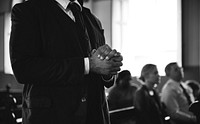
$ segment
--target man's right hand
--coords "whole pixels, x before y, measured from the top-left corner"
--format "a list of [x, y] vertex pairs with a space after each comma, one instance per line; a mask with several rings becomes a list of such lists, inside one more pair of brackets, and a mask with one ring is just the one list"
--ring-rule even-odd
[[[90, 57], [89, 58], [90, 68], [90, 72], [91, 72], [103, 75], [115, 75], [119, 72], [118, 71], [122, 70], [119, 68], [122, 66], [122, 62], [120, 61], [114, 61], [114, 59], [109, 59], [111, 60], [105, 59], [100, 59], [99, 56], [101, 54], [102, 50], [103, 47], [98, 48], [97, 50], [93, 50]], [[111, 52], [116, 52], [117, 54], [117, 51], [115, 50], [110, 50], [112, 49], [108, 50], [108, 54], [109, 52], [113, 53]]]

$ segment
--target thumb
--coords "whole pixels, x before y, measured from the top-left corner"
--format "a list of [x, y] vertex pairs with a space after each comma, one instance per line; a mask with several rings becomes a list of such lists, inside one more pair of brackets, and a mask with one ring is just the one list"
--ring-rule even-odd
[[92, 56], [96, 51], [96, 49], [93, 49], [91, 53]]

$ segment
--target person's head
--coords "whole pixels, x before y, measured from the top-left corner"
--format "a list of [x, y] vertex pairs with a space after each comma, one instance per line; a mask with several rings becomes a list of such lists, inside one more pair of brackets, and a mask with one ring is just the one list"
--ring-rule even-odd
[[126, 70], [124, 70], [120, 72], [117, 77], [116, 81], [116, 85], [119, 86], [126, 87], [130, 85], [129, 81], [131, 80], [131, 75], [130, 71]]
[[165, 70], [166, 76], [174, 80], [179, 82], [180, 81], [183, 79], [183, 71], [181, 67], [179, 67], [179, 65], [175, 62], [171, 62], [173, 63], [169, 63], [165, 68]]
[[142, 68], [141, 73], [140, 79], [146, 84], [152, 87], [152, 89], [154, 85], [159, 83], [159, 78], [160, 78], [157, 68], [157, 66], [153, 64], [147, 64]]

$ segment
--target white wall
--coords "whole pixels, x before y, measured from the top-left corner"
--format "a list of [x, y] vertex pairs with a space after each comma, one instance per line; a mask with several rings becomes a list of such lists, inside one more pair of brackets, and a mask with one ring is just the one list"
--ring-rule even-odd
[[93, 0], [92, 3], [92, 7], [91, 9], [92, 11], [100, 20], [104, 29], [105, 39], [106, 37], [106, 43], [110, 45], [112, 45], [111, 40], [112, 42], [111, 35], [112, 37], [111, 31], [112, 27], [111, 29], [111, 20], [112, 16], [111, 12], [112, 14], [111, 10], [112, 2], [111, 0]]

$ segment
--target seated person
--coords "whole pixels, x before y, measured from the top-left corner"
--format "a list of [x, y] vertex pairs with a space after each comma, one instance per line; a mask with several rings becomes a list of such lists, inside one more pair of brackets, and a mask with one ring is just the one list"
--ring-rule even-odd
[[200, 99], [200, 83], [194, 80], [188, 80], [184, 83], [192, 89], [192, 92], [194, 97], [194, 101], [199, 101]]
[[135, 101], [134, 99], [135, 104], [134, 104], [137, 111], [137, 120], [136, 118], [137, 124], [163, 124], [165, 123], [164, 119], [163, 108], [158, 95], [156, 91], [155, 90], [155, 86], [159, 83], [160, 77], [158, 73], [157, 66], [153, 64], [146, 64], [142, 69], [140, 78], [143, 82], [143, 85], [136, 91], [135, 96]]
[[133, 106], [133, 102], [134, 92], [135, 92], [137, 88], [136, 86], [132, 86], [130, 82], [132, 78], [131, 75], [130, 71], [126, 70], [121, 71], [118, 75], [118, 77], [117, 77], [115, 86], [111, 89], [108, 95], [108, 98], [109, 110], [114, 110], [127, 107]]
[[176, 62], [172, 62], [167, 65], [165, 69], [166, 76], [169, 78], [168, 80], [163, 87], [161, 93], [161, 101], [165, 104], [167, 113], [170, 115], [170, 118], [173, 123], [178, 124], [195, 124], [196, 122], [196, 117], [193, 113], [189, 111], [189, 105], [191, 101], [190, 100], [189, 96], [184, 88], [181, 84], [183, 77], [183, 72]]

